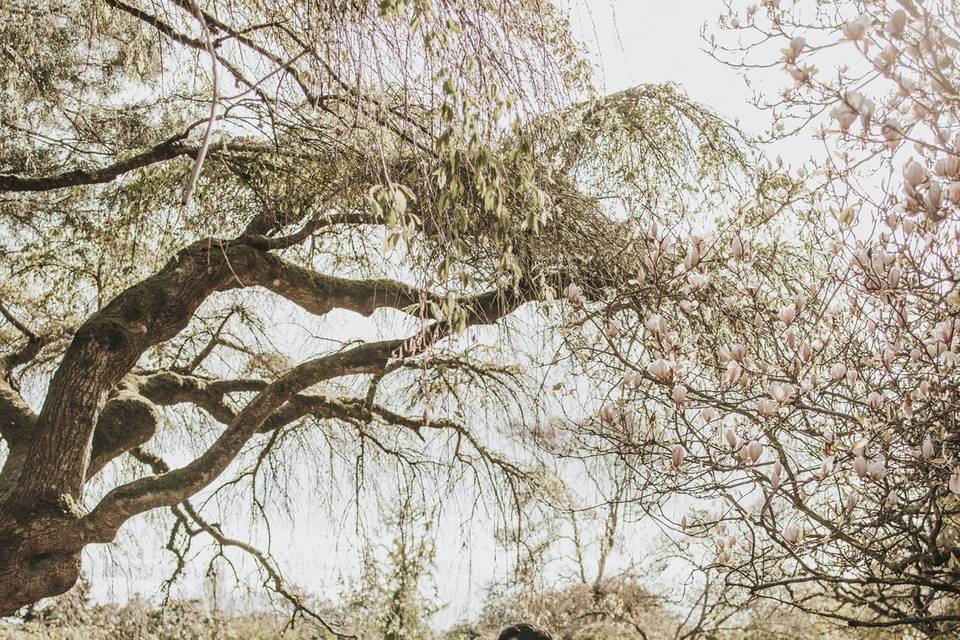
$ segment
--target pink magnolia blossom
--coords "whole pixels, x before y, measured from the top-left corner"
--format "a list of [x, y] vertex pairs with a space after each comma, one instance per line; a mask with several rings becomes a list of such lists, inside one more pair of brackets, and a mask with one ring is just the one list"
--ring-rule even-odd
[[779, 319], [786, 325], [789, 326], [795, 319], [797, 315], [797, 311], [794, 304], [789, 304], [780, 308], [778, 315]]
[[657, 359], [649, 364], [647, 370], [649, 374], [656, 379], [663, 382], [672, 378], [673, 372], [673, 364], [667, 360], [661, 359]]
[[960, 466], [955, 467], [949, 478], [948, 483], [948, 487], [950, 491], [956, 494], [960, 494]]
[[671, 460], [673, 468], [679, 468], [682, 464], [686, 456], [686, 451], [684, 447], [680, 444], [676, 444], [673, 448], [671, 456]]
[[678, 383], [673, 387], [672, 394], [672, 398], [675, 404], [680, 405], [684, 403], [686, 399], [688, 394], [688, 390], [686, 386], [682, 383]]
[[866, 477], [868, 470], [868, 464], [867, 460], [863, 457], [858, 455], [854, 461], [854, 470], [856, 474], [859, 479], [863, 479]]

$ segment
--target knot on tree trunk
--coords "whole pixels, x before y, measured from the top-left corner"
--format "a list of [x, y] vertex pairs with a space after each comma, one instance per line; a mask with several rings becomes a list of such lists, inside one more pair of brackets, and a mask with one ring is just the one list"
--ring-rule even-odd
[[70, 589], [80, 577], [80, 555], [82, 544], [77, 524], [85, 512], [71, 496], [51, 492], [30, 505], [5, 505], [0, 513], [0, 616], [11, 615], [20, 608], [41, 598], [58, 595]]
[[52, 553], [21, 556], [16, 554], [12, 557], [8, 556], [6, 540], [0, 546], [0, 617], [14, 614], [17, 610], [42, 598], [63, 594], [75, 585], [81, 572], [79, 551], [71, 553]]

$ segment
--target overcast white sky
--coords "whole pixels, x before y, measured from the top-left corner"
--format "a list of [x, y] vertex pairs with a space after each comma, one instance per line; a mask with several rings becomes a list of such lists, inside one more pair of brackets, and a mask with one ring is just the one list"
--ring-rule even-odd
[[763, 116], [748, 103], [749, 91], [734, 71], [716, 62], [702, 51], [705, 44], [700, 35], [703, 24], [713, 27], [723, 7], [721, 0], [675, 0], [666, 2], [650, 0], [559, 0], [559, 4], [568, 8], [577, 34], [593, 53], [600, 70], [601, 88], [613, 92], [643, 83], [676, 82], [682, 85], [691, 97], [709, 106], [730, 119], [739, 118], [749, 131], [759, 127], [750, 127], [763, 122]]

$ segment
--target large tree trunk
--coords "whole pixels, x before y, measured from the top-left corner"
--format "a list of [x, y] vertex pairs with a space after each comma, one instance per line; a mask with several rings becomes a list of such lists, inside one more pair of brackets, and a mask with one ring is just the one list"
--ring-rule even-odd
[[[54, 376], [39, 416], [31, 415], [28, 408], [8, 401], [2, 408], [12, 414], [19, 414], [18, 422], [30, 426], [8, 431], [10, 452], [0, 476], [0, 606], [0, 615], [10, 615], [23, 606], [68, 590], [79, 578], [81, 548], [96, 538], [112, 539], [115, 530], [104, 532], [85, 531], [83, 495], [85, 481], [108, 460], [146, 440], [153, 432], [152, 413], [121, 397], [135, 410], [121, 414], [122, 428], [112, 430], [108, 427], [119, 419], [115, 414], [100, 422], [106, 400], [146, 349], [175, 335], [185, 326], [199, 305], [211, 292], [229, 285], [231, 270], [224, 266], [232, 250], [228, 244], [213, 240], [196, 243], [181, 252], [155, 275], [123, 292], [79, 328]], [[93, 451], [97, 430], [101, 451]], [[91, 459], [96, 459], [96, 469], [91, 469]]]

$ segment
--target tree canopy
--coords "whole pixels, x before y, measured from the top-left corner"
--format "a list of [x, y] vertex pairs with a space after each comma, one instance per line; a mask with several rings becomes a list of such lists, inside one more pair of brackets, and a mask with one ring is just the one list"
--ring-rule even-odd
[[956, 455], [958, 257], [957, 12], [946, 3], [798, 2], [731, 7], [707, 38], [716, 59], [749, 73], [782, 67], [790, 87], [757, 102], [772, 113], [768, 141], [814, 132], [825, 145], [826, 163], [793, 167], [766, 159], [760, 143], [671, 85], [651, 85], [600, 96], [564, 13], [549, 0], [64, 0], [16, 0], [0, 9], [0, 306], [3, 353], [0, 363], [0, 615], [66, 590], [78, 580], [83, 549], [107, 542], [133, 517], [164, 508], [177, 577], [195, 537], [249, 555], [272, 591], [333, 634], [350, 636], [349, 620], [333, 620], [290, 585], [270, 553], [230, 534], [209, 515], [233, 496], [266, 526], [304, 475], [342, 479], [356, 500], [431, 483], [487, 501], [503, 516], [503, 535], [537, 563], [539, 539], [559, 529], [578, 539], [578, 513], [598, 501], [606, 509], [596, 573], [583, 584], [606, 585], [608, 559], [630, 521], [652, 521], [704, 575], [700, 620], [724, 621], [743, 603], [763, 598], [855, 626], [908, 626], [931, 636], [957, 628], [959, 477]]
[[[514, 376], [494, 354], [485, 357], [458, 337], [470, 326], [496, 323], [526, 303], [551, 298], [576, 274], [588, 296], [625, 279], [634, 266], [622, 259], [630, 236], [602, 202], [618, 189], [644, 187], [650, 199], [676, 200], [697, 178], [725, 172], [738, 153], [722, 122], [669, 87], [639, 89], [599, 101], [592, 98], [562, 16], [548, 3], [294, 2], [289, 5], [108, 2], [16, 3], [4, 10], [5, 46], [2, 201], [5, 339], [2, 434], [8, 451], [2, 473], [4, 613], [71, 586], [79, 574], [79, 552], [87, 544], [110, 541], [129, 517], [159, 507], [171, 507], [179, 527], [211, 531], [186, 500], [218, 479], [250, 491], [274, 446], [303, 423], [320, 425], [316, 441], [346, 440], [337, 457], [368, 446], [410, 465], [450, 459], [479, 470], [522, 479], [522, 469], [496, 452], [476, 429], [454, 418], [479, 397], [462, 390], [512, 387]], [[253, 289], [287, 300], [315, 318], [340, 309], [367, 315], [389, 308], [408, 316], [391, 337], [329, 343], [320, 335], [301, 353], [277, 349], [270, 321], [276, 305]], [[433, 416], [424, 389], [464, 408]], [[252, 459], [232, 481], [220, 476], [246, 454]], [[622, 156], [619, 174], [607, 174], [612, 154]], [[145, 465], [129, 476], [125, 455]], [[661, 158], [630, 167], [628, 156]], [[179, 437], [164, 437], [167, 425], [183, 431]], [[413, 438], [391, 445], [399, 431]], [[662, 164], [683, 153], [687, 161]]]

